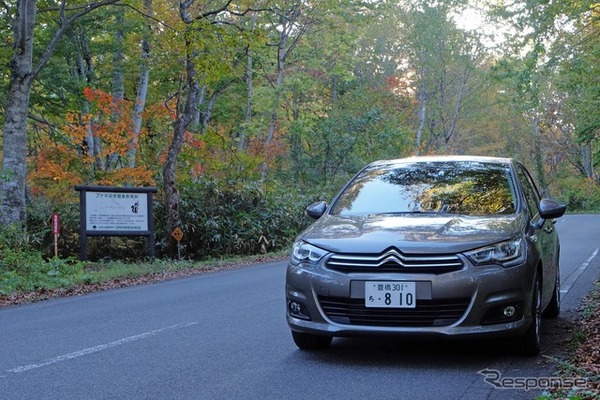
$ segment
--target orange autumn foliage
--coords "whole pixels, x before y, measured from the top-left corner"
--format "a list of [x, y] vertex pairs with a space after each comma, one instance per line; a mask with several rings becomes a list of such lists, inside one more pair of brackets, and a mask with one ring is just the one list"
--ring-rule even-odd
[[[42, 192], [51, 198], [62, 199], [74, 193], [73, 186], [80, 184], [111, 186], [119, 186], [127, 184], [137, 186], [154, 186], [153, 172], [150, 168], [137, 165], [131, 168], [127, 160], [128, 152], [135, 146], [140, 146], [133, 140], [132, 121], [132, 103], [124, 100], [114, 101], [111, 95], [103, 91], [86, 88], [83, 93], [90, 104], [90, 114], [82, 114], [74, 112], [67, 113], [61, 136], [40, 138], [39, 149], [33, 162], [34, 166], [28, 177], [33, 194]], [[91, 132], [96, 146], [92, 149], [88, 146], [88, 136]], [[146, 133], [143, 129], [139, 138], [142, 139]]]

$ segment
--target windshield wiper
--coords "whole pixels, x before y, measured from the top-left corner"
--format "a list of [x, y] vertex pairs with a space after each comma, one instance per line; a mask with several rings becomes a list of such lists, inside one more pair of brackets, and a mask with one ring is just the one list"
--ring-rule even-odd
[[409, 211], [404, 211], [386, 212], [378, 213], [381, 215], [403, 215], [418, 214], [429, 215], [436, 214], [434, 215], [443, 214], [448, 214], [447, 212], [439, 211], [416, 210], [407, 210]]

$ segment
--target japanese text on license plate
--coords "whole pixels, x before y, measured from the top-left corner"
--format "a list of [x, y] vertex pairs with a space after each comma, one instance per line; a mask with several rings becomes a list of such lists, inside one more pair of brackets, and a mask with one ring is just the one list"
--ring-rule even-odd
[[372, 307], [397, 308], [416, 308], [416, 286], [415, 282], [372, 281], [369, 281], [365, 283], [365, 307]]

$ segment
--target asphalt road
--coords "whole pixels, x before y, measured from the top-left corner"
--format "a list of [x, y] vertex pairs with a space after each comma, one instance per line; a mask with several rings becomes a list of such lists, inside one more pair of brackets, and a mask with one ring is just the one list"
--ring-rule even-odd
[[505, 383], [522, 382], [528, 377], [530, 384], [545, 383], [540, 378], [552, 376], [556, 364], [546, 356], [561, 355], [566, 323], [600, 274], [600, 215], [569, 215], [560, 219], [557, 225], [562, 244], [561, 269], [564, 313], [556, 320], [543, 322], [543, 355], [528, 358], [515, 355], [509, 341], [410, 341], [395, 339], [336, 339], [326, 352], [302, 352], [293, 345], [285, 319], [284, 283], [285, 263], [273, 263], [176, 280], [153, 285], [123, 289], [0, 309], [0, 399], [389, 399], [531, 399], [542, 392], [538, 390], [496, 389], [484, 380], [483, 370], [497, 370]]

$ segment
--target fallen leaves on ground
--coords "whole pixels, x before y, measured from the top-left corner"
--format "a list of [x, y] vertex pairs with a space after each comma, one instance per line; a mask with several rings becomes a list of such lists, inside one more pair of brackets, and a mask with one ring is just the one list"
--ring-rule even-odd
[[585, 340], [578, 348], [575, 353], [573, 361], [576, 367], [580, 368], [586, 372], [590, 378], [588, 388], [590, 392], [590, 399], [600, 399], [600, 291], [590, 298], [591, 304], [587, 305], [594, 310], [582, 321], [582, 328]]
[[571, 340], [575, 349], [567, 362], [563, 364], [563, 372], [559, 375], [563, 378], [585, 378], [585, 386], [576, 388], [564, 388], [554, 390], [551, 398], [556, 399], [600, 400], [600, 282], [596, 282], [597, 289], [584, 301], [585, 307], [581, 310], [582, 317], [580, 321], [574, 323], [576, 333]]

